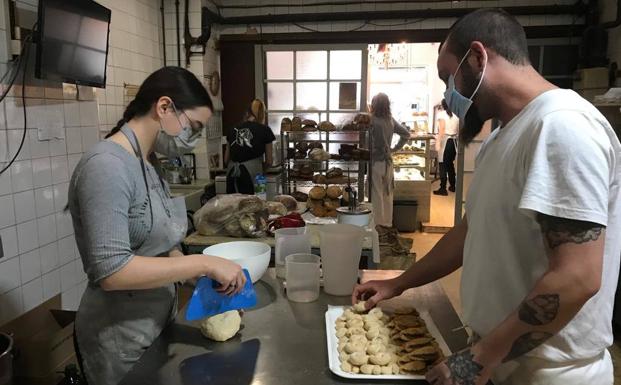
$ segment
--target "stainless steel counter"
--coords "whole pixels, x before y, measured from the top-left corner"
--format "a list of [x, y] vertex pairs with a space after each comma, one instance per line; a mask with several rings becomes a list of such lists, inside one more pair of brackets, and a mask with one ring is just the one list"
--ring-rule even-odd
[[[178, 384], [189, 385], [209, 384], [222, 385], [277, 385], [378, 384], [396, 382], [366, 381], [354, 381], [341, 378], [331, 373], [328, 366], [325, 325], [324, 319], [328, 304], [337, 305], [349, 305], [350, 297], [334, 297], [322, 293], [318, 301], [307, 304], [289, 302], [285, 297], [282, 282], [275, 278], [275, 269], [270, 269], [259, 283], [255, 285], [259, 300], [258, 306], [247, 311], [243, 318], [243, 328], [236, 337], [224, 343], [216, 343], [202, 337], [196, 322], [183, 321], [185, 309], [179, 315], [176, 322], [167, 328], [119, 385], [174, 385]], [[451, 332], [462, 324], [440, 285], [436, 283], [416, 289], [406, 291], [402, 296], [383, 303], [381, 307], [388, 308], [409, 305], [428, 309], [451, 350], [456, 351], [466, 346], [467, 335], [463, 330]], [[400, 273], [395, 271], [366, 270], [361, 272], [361, 280], [386, 279]], [[407, 381], [408, 384], [426, 384], [425, 381]]]

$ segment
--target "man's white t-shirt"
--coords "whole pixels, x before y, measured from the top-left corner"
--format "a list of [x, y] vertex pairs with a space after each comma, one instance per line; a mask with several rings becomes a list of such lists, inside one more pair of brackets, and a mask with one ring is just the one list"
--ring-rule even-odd
[[519, 306], [549, 266], [540, 225], [536, 221], [537, 213], [558, 217], [597, 223], [606, 226], [604, 261], [601, 289], [562, 331], [526, 355], [557, 362], [595, 357], [613, 342], [611, 322], [621, 254], [621, 146], [611, 126], [599, 111], [573, 91], [557, 89], [543, 93], [526, 106], [511, 122], [493, 132], [483, 145], [477, 157], [475, 173], [466, 201], [468, 232], [465, 242], [461, 292], [465, 321], [477, 334], [485, 336]]

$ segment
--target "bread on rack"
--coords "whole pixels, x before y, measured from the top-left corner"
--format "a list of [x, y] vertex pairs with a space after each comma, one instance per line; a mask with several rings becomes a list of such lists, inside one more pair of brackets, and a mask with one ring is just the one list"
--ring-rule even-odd
[[317, 184], [323, 185], [327, 184], [327, 179], [325, 175], [317, 174], [316, 173], [313, 177], [312, 181]]
[[330, 179], [341, 177], [343, 176], [343, 170], [339, 168], [335, 167], [334, 167], [332, 168], [331, 168], [327, 171], [326, 176], [329, 180]]
[[319, 186], [315, 186], [310, 190], [309, 195], [310, 198], [316, 200], [321, 200], [325, 198], [327, 192], [325, 187]]
[[302, 131], [302, 120], [298, 117], [294, 117], [291, 121], [292, 131]]
[[331, 122], [327, 121], [324, 121], [319, 124], [318, 129], [321, 131], [328, 132], [337, 130], [336, 129], [336, 127]]
[[305, 126], [317, 126], [317, 122], [313, 120], [309, 119], [305, 119], [302, 121], [302, 125]]
[[290, 118], [286, 117], [281, 120], [281, 132], [288, 132], [292, 131], [292, 122]]
[[327, 197], [333, 199], [337, 199], [342, 195], [343, 191], [341, 187], [337, 186], [329, 186], [326, 191]]

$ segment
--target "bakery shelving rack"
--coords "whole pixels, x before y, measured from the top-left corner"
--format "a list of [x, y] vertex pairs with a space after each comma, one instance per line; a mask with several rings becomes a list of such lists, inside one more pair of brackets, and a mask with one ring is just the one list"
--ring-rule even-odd
[[281, 132], [281, 155], [283, 171], [283, 192], [290, 194], [296, 191], [306, 192], [319, 183], [313, 182], [311, 178], [304, 179], [292, 176], [292, 172], [297, 164], [301, 167], [306, 165], [312, 168], [313, 174], [326, 175], [331, 168], [340, 168], [343, 172], [343, 177], [329, 180], [326, 184], [333, 185], [347, 185], [348, 177], [352, 184], [358, 190], [358, 201], [371, 200], [370, 192], [371, 174], [370, 161], [362, 159], [350, 160], [337, 159], [321, 160], [314, 160], [307, 157], [300, 159], [290, 157], [287, 149], [295, 149], [303, 143], [321, 143], [323, 149], [334, 155], [339, 154], [340, 145], [355, 145], [360, 149], [368, 149], [370, 160], [371, 142], [371, 136], [369, 130], [354, 130], [348, 131], [339, 130], [335, 131], [289, 131]]
[[421, 175], [425, 179], [431, 179], [431, 142], [435, 137], [432, 135], [415, 135], [413, 134], [408, 141], [405, 148], [396, 152], [393, 156], [395, 168], [413, 168], [419, 170]]

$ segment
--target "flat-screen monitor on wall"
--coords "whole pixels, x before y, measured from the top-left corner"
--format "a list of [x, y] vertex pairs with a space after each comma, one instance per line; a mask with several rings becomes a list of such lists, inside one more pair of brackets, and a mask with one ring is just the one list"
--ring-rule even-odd
[[103, 88], [106, 83], [106, 70], [108, 47], [109, 26], [111, 17], [111, 11], [91, 0], [39, 0], [38, 15], [38, 41], [35, 73], [38, 78]]

